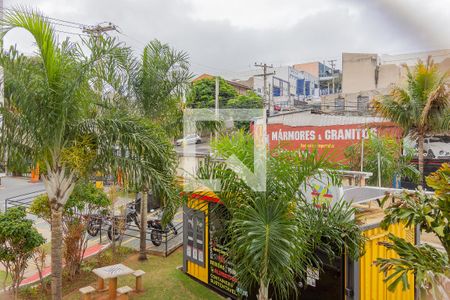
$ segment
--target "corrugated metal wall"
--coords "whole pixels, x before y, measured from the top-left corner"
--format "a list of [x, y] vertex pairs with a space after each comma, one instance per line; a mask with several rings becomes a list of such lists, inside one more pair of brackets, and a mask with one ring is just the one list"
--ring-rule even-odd
[[208, 210], [208, 206], [209, 208], [208, 202], [201, 200], [190, 199], [187, 207], [201, 211], [205, 212], [205, 230], [204, 228], [205, 235], [204, 239], [205, 249], [205, 256], [204, 254], [205, 262], [205, 267], [202, 267], [190, 261], [187, 261], [187, 273], [196, 278], [202, 281], [207, 284], [208, 282], [208, 276], [209, 254], [209, 233]]
[[359, 279], [360, 287], [360, 300], [414, 300], [414, 278], [413, 274], [410, 274], [408, 279], [411, 288], [405, 291], [403, 291], [401, 283], [393, 293], [387, 290], [387, 285], [384, 281], [385, 275], [379, 271], [378, 267], [374, 266], [373, 262], [378, 258], [388, 258], [397, 257], [394, 251], [387, 251], [385, 247], [377, 244], [382, 241], [388, 241], [388, 232], [414, 243], [414, 229], [408, 228], [401, 224], [396, 225], [392, 225], [387, 231], [383, 230], [379, 227], [374, 228], [364, 231], [364, 234], [367, 238], [365, 249], [366, 252], [364, 256], [360, 258], [360, 275]]

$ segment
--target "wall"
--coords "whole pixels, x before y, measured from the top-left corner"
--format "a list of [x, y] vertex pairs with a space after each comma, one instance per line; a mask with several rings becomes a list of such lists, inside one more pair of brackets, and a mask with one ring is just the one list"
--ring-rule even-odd
[[342, 71], [343, 75], [342, 86], [342, 93], [354, 93], [356, 92], [375, 89], [375, 70], [377, 65], [378, 59], [378, 54], [353, 53], [342, 53]]
[[297, 70], [306, 72], [316, 77], [319, 77], [319, 62], [309, 62], [311, 63], [294, 64], [293, 67]]

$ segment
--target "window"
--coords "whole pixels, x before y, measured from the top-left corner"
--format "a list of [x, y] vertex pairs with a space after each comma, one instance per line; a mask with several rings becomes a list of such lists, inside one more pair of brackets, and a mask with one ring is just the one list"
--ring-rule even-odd
[[335, 101], [335, 110], [339, 111], [343, 111], [345, 108], [345, 99], [343, 98], [336, 98]]
[[369, 97], [367, 96], [361, 96], [361, 95], [357, 97], [357, 110], [360, 112], [364, 112], [368, 111], [369, 107]]
[[185, 242], [187, 246], [185, 250], [187, 259], [203, 267], [205, 266], [205, 215], [203, 212], [192, 209], [187, 209], [185, 217], [187, 218], [186, 227]]

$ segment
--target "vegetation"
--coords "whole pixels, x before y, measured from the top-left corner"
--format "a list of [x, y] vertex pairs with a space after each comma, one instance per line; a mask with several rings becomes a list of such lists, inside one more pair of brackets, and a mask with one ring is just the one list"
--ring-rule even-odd
[[[66, 271], [69, 278], [72, 278], [81, 271], [80, 270], [87, 244], [86, 228], [88, 220], [85, 216], [88, 216], [95, 211], [108, 208], [111, 201], [104, 192], [98, 189], [91, 183], [77, 182], [73, 192], [70, 196], [63, 209], [62, 220], [64, 248], [63, 254], [66, 265]], [[47, 195], [41, 195], [34, 200], [29, 209], [31, 213], [45, 220], [51, 225], [51, 208]]]
[[[373, 173], [367, 184], [374, 185], [378, 185], [378, 152], [380, 156], [381, 185], [385, 187], [390, 187], [395, 179], [399, 180], [405, 178], [407, 178], [413, 181], [418, 181], [419, 177], [419, 172], [411, 162], [413, 158], [414, 152], [412, 149], [405, 149], [404, 155], [402, 155], [401, 145], [395, 138], [388, 136], [377, 136], [373, 134], [369, 134], [369, 138], [362, 141], [364, 149], [364, 160], [363, 158], [364, 171]], [[361, 164], [361, 144], [353, 144], [346, 148], [344, 153], [348, 161], [348, 165], [351, 170], [360, 170]]]
[[420, 181], [423, 182], [423, 163], [424, 139], [427, 134], [431, 134], [448, 131], [450, 128], [450, 100], [449, 73], [440, 74], [437, 67], [429, 57], [425, 65], [422, 61], [418, 62], [412, 72], [406, 65], [407, 73], [407, 86], [403, 87], [397, 86], [392, 89], [388, 96], [382, 97], [373, 101], [373, 107], [378, 114], [391, 120], [399, 125], [403, 130], [405, 135], [408, 134], [418, 139], [418, 163], [420, 175]]
[[[386, 248], [397, 253], [400, 258], [378, 259], [376, 263], [382, 272], [389, 274], [384, 281], [389, 282], [389, 289], [394, 290], [401, 282], [404, 289], [410, 288], [407, 279], [408, 273], [414, 273], [418, 285], [432, 293], [434, 299], [444, 299], [446, 294], [445, 285], [450, 275], [450, 229], [449, 225], [450, 219], [450, 165], [444, 163], [438, 171], [429, 175], [426, 179], [427, 184], [435, 190], [435, 195], [427, 194], [420, 188], [413, 192], [404, 192], [393, 197], [401, 199], [386, 209], [386, 215], [381, 224], [384, 229], [392, 224], [403, 222], [408, 226], [420, 226], [421, 230], [433, 233], [438, 237], [445, 249], [444, 253], [429, 245], [414, 245], [401, 238], [389, 235], [390, 242], [384, 244]], [[391, 196], [386, 196], [384, 201], [388, 200]]]
[[[187, 97], [187, 106], [191, 108], [215, 108], [215, 92], [216, 78], [204, 78], [193, 83], [190, 91]], [[228, 106], [228, 102], [232, 99], [236, 98], [238, 94], [234, 88], [222, 78], [219, 78], [219, 107], [224, 108]]]
[[[246, 94], [239, 95], [232, 85], [222, 78], [219, 78], [219, 108], [263, 108], [262, 98], [252, 91], [247, 91]], [[215, 108], [215, 90], [216, 78], [204, 78], [193, 83], [190, 91], [187, 97], [187, 106], [193, 108]]]
[[263, 102], [261, 97], [254, 92], [252, 91], [247, 91], [246, 94], [240, 95], [228, 101], [227, 106], [227, 108], [235, 108], [248, 109], [259, 108], [263, 108]]
[[139, 61], [135, 61], [135, 66], [131, 73], [131, 78], [133, 86], [133, 91], [136, 96], [138, 106], [137, 108], [144, 116], [154, 120], [164, 128], [167, 134], [171, 137], [179, 136], [182, 131], [182, 105], [181, 98], [191, 79], [192, 75], [189, 70], [189, 64], [187, 52], [174, 50], [168, 44], [164, 44], [157, 40], [153, 40], [146, 45]]
[[28, 261], [33, 255], [36, 248], [45, 243], [45, 239], [38, 232], [33, 226], [32, 221], [27, 219], [25, 210], [20, 208], [12, 208], [4, 213], [0, 213], [0, 262], [5, 268], [6, 272], [5, 279], [9, 276], [11, 279], [11, 287], [15, 299], [17, 299], [19, 285], [23, 278], [24, 271], [28, 265]]
[[[317, 255], [318, 251], [324, 251], [330, 260], [345, 253], [356, 259], [361, 254], [364, 240], [352, 216], [355, 211], [345, 202], [332, 206], [323, 206], [308, 202], [304, 193], [304, 189], [312, 178], [319, 178], [325, 173], [333, 184], [338, 184], [339, 180], [325, 157], [318, 155], [316, 151], [308, 152], [286, 151], [276, 150], [267, 160], [266, 191], [254, 191], [240, 178], [236, 172], [220, 161], [207, 161], [198, 168], [197, 179], [205, 180], [208, 187], [213, 190], [213, 180], [221, 179], [221, 190], [214, 192], [228, 210], [230, 217], [226, 222], [229, 252], [242, 289], [250, 289], [257, 286], [259, 290], [259, 299], [269, 299], [269, 287], [274, 289], [277, 298], [285, 298], [293, 292], [297, 292], [299, 278], [305, 282], [307, 267], [321, 268], [323, 262]], [[234, 155], [250, 170], [254, 169], [253, 137], [240, 132], [235, 135], [223, 137], [212, 146], [224, 160]]]
[[[135, 94], [138, 113], [144, 117], [152, 120], [161, 126], [170, 137], [173, 138], [181, 134], [183, 122], [182, 123], [183, 114], [181, 97], [188, 84], [192, 76], [189, 70], [189, 65], [187, 53], [173, 49], [168, 44], [163, 44], [157, 40], [153, 40], [146, 45], [139, 60], [134, 60], [132, 70], [129, 72], [134, 96]], [[147, 199], [148, 191], [151, 190], [155, 197], [159, 197], [164, 206], [167, 201], [166, 193], [161, 193], [161, 189], [157, 184], [147, 185], [141, 187], [143, 196], [140, 213], [141, 217], [140, 224], [146, 224], [147, 216]], [[140, 246], [141, 250], [140, 257], [142, 260], [146, 260], [146, 226], [141, 226], [140, 231]], [[165, 184], [167, 189], [171, 189], [170, 197], [177, 197], [178, 193], [174, 181]], [[175, 177], [174, 166], [172, 162], [172, 168], [167, 170], [169, 176]]]
[[[4, 120], [1, 132], [3, 153], [21, 152], [32, 162], [42, 161], [47, 168], [43, 177], [51, 209], [51, 240], [52, 293], [54, 299], [61, 299], [63, 234], [62, 223], [63, 208], [73, 191], [76, 179], [80, 174], [79, 170], [67, 161], [67, 157], [78, 154], [91, 153], [89, 167], [91, 171], [98, 170], [115, 175], [120, 169], [127, 181], [136, 186], [148, 185], [158, 189], [161, 195], [169, 195], [174, 173], [175, 157], [173, 149], [163, 130], [148, 119], [144, 119], [131, 112], [117, 109], [108, 101], [113, 92], [105, 92], [105, 85], [96, 71], [110, 59], [115, 57], [120, 48], [112, 38], [105, 42], [102, 37], [93, 37], [83, 40], [83, 44], [90, 50], [87, 54], [83, 52], [83, 47], [68, 40], [59, 43], [54, 30], [46, 18], [33, 11], [5, 11], [3, 35], [14, 28], [22, 28], [28, 31], [34, 38], [37, 48], [36, 56], [31, 59], [25, 58], [14, 49], [2, 53], [0, 59], [9, 88], [5, 96], [5, 105], [1, 110]], [[89, 143], [80, 143], [88, 139]]]

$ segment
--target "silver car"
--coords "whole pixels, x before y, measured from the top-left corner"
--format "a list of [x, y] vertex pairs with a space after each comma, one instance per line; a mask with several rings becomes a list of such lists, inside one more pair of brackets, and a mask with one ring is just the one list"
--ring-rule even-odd
[[199, 135], [195, 134], [190, 134], [192, 135], [188, 135], [181, 139], [176, 140], [176, 145], [179, 146], [183, 145], [184, 144], [200, 144], [202, 141], [201, 137]]

